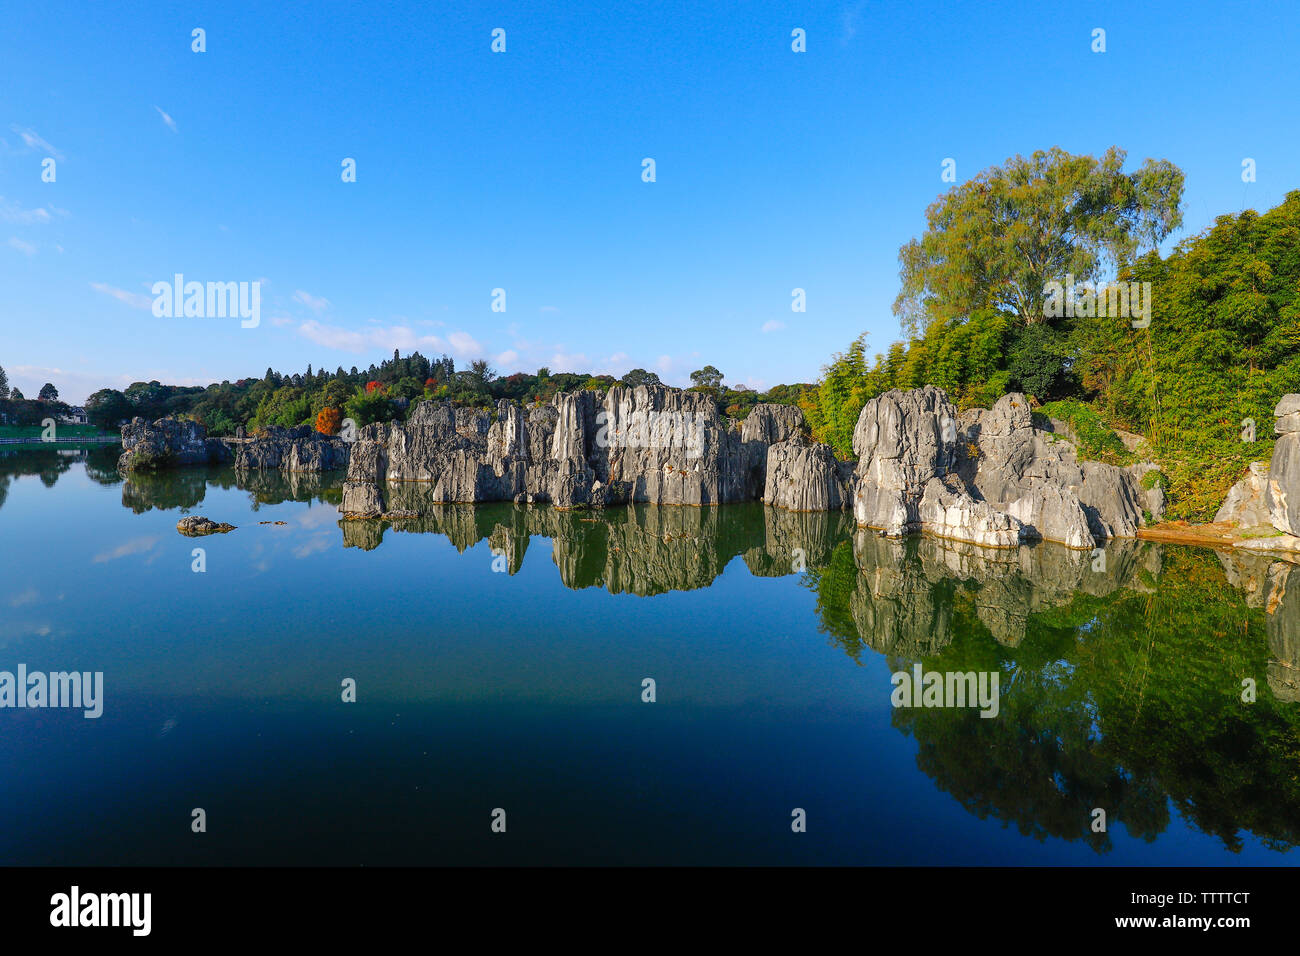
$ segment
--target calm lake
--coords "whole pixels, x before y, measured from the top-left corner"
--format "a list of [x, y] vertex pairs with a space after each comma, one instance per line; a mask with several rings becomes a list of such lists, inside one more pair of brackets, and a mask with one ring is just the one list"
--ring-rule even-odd
[[[338, 521], [342, 476], [237, 475], [233, 470], [197, 469], [124, 482], [114, 470], [119, 447], [0, 448], [0, 670], [103, 672], [103, 716], [88, 720], [79, 709], [0, 708], [0, 864], [1292, 864], [1300, 834], [1300, 702], [1296, 684], [1300, 572], [1265, 560], [1237, 564], [1208, 550], [1121, 541], [1094, 555], [1049, 545], [997, 553], [925, 538], [896, 543], [854, 530], [844, 515], [778, 513], [753, 504], [706, 509], [640, 507], [586, 515], [513, 505], [450, 506], [434, 517], [389, 523]], [[997, 673], [1001, 692], [996, 717], [970, 707], [893, 707], [891, 673], [924, 671]], [[232, 533], [190, 540], [174, 528], [187, 513], [237, 525]], [[206, 833], [192, 832], [194, 809], [206, 812]], [[505, 810], [506, 833], [492, 832], [495, 809]], [[356, 702], [344, 702], [344, 680], [355, 680]], [[798, 808], [807, 832], [791, 829]]]

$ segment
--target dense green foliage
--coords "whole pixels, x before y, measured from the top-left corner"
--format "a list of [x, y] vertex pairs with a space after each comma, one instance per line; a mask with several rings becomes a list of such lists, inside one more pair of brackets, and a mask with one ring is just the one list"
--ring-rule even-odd
[[1147, 160], [1135, 173], [1123, 173], [1126, 152], [1113, 146], [1101, 158], [1071, 154], [1057, 147], [987, 169], [940, 197], [927, 209], [927, 229], [922, 236], [904, 245], [899, 254], [901, 289], [893, 309], [914, 332], [989, 309], [1014, 315], [1028, 326], [1044, 321], [1042, 298], [1044, 284], [1071, 276], [1080, 281], [1096, 279], [1106, 263], [1122, 267], [1143, 247], [1153, 248], [1181, 223], [1182, 172], [1166, 161]]
[[1037, 414], [1046, 418], [1064, 422], [1069, 428], [1068, 437], [1075, 446], [1081, 459], [1098, 460], [1117, 465], [1131, 464], [1134, 458], [1112, 428], [1106, 424], [1099, 413], [1089, 405], [1075, 400], [1061, 400], [1043, 405]]
[[[928, 231], [900, 252], [902, 290], [896, 308], [912, 336], [867, 362], [865, 335], [825, 366], [818, 388], [799, 401], [817, 438], [850, 458], [853, 426], [865, 401], [894, 388], [941, 386], [958, 408], [987, 407], [1008, 391], [1024, 391], [1048, 415], [1069, 422], [1082, 456], [1122, 464], [1133, 460], [1113, 431], [1118, 427], [1146, 437], [1146, 454], [1160, 464], [1171, 518], [1208, 521], [1249, 462], [1272, 455], [1272, 408], [1284, 393], [1300, 391], [1300, 190], [1270, 211], [1221, 216], [1211, 228], [1182, 242], [1167, 256], [1136, 253], [1180, 223], [1181, 172], [1165, 163], [1147, 164], [1127, 178], [1117, 171], [1124, 154], [1113, 151], [1099, 161], [1051, 152], [988, 171], [931, 206]], [[1105, 261], [1114, 265], [1119, 282], [1150, 283], [1151, 322], [1135, 328], [1131, 315], [1053, 314], [1044, 305], [1048, 282], [1071, 270], [1076, 280], [1097, 278]], [[1086, 200], [1097, 181], [1116, 189], [1116, 202]], [[977, 253], [958, 249], [979, 236]], [[1041, 284], [1031, 304], [1026, 297], [1035, 282]], [[1027, 228], [1046, 231], [1031, 242]]]
[[[657, 374], [635, 368], [620, 379], [607, 375], [551, 372], [543, 367], [534, 375], [522, 373], [501, 377], [482, 359], [459, 371], [449, 356], [431, 360], [417, 352], [404, 357], [395, 351], [393, 358], [363, 370], [313, 371], [310, 366], [305, 374], [283, 374], [268, 368], [262, 377], [214, 384], [206, 388], [163, 385], [156, 381], [135, 383], [123, 391], [102, 388], [87, 399], [87, 414], [91, 423], [109, 429], [137, 415], [150, 421], [165, 416], [193, 419], [205, 425], [212, 435], [230, 435], [240, 426], [252, 431], [272, 426], [290, 427], [334, 420], [321, 412], [332, 409], [359, 425], [404, 418], [422, 400], [448, 401], [461, 406], [492, 408], [503, 399], [522, 406], [547, 403], [558, 393], [586, 389], [660, 384]], [[813, 385], [781, 385], [761, 394], [742, 385], [726, 386], [718, 369], [708, 366], [692, 375], [696, 389], [715, 396], [723, 413], [739, 420], [759, 401], [793, 404]]]

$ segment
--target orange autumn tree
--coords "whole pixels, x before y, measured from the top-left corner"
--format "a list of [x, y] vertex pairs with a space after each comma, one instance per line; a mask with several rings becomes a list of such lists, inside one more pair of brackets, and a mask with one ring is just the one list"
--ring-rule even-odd
[[339, 408], [325, 407], [319, 412], [315, 424], [315, 429], [322, 434], [333, 436], [337, 434], [341, 425], [342, 413]]

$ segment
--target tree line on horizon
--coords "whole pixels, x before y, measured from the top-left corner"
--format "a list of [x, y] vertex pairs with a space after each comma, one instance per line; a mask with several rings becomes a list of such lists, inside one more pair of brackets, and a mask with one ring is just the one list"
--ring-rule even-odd
[[58, 420], [71, 413], [71, 406], [60, 400], [58, 389], [53, 383], [45, 382], [34, 399], [27, 399], [19, 388], [10, 386], [5, 368], [0, 367], [0, 423], [22, 426], [36, 426], [49, 417]]
[[[108, 429], [138, 416], [150, 421], [167, 416], [198, 421], [214, 436], [231, 436], [242, 426], [249, 434], [268, 427], [309, 425], [326, 434], [337, 434], [343, 419], [352, 419], [359, 427], [379, 421], [404, 420], [421, 400], [447, 401], [457, 405], [491, 409], [502, 399], [524, 406], [546, 404], [558, 393], [587, 389], [663, 384], [655, 372], [635, 368], [619, 378], [609, 375], [554, 373], [544, 366], [534, 374], [499, 375], [486, 360], [476, 360], [460, 371], [449, 355], [430, 360], [417, 351], [404, 357], [396, 349], [392, 358], [364, 369], [338, 367], [334, 372], [308, 367], [305, 373], [281, 373], [269, 367], [262, 377], [215, 384], [206, 387], [165, 385], [157, 381], [134, 383], [124, 390], [100, 389], [87, 398], [86, 410], [90, 423]], [[810, 384], [779, 386], [761, 393], [741, 385], [727, 386], [721, 371], [709, 365], [691, 374], [692, 388], [714, 396], [724, 414], [739, 420], [759, 401], [794, 405], [802, 393], [815, 388]]]

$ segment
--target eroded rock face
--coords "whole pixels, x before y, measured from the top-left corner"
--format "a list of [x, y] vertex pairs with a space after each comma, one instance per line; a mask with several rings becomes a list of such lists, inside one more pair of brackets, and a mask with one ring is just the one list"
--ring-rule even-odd
[[207, 438], [205, 427], [199, 423], [165, 418], [150, 423], [138, 418], [122, 428], [123, 453], [117, 467], [123, 473], [232, 462], [238, 469], [251, 471], [278, 470], [285, 472], [317, 473], [347, 468], [350, 445], [341, 439], [323, 435], [306, 426], [295, 428], [270, 428], [254, 439]]
[[841, 510], [851, 499], [852, 466], [837, 461], [830, 446], [812, 442], [800, 435], [792, 440], [773, 445], [767, 450], [765, 483], [762, 498], [766, 504], [790, 511], [804, 512]]
[[896, 537], [921, 530], [918, 509], [929, 479], [946, 475], [956, 465], [957, 413], [943, 391], [929, 386], [911, 391], [892, 390], [866, 403], [853, 432], [853, 451], [859, 456], [853, 505], [854, 517], [859, 525], [882, 530], [887, 536]]
[[994, 510], [987, 502], [974, 500], [964, 483], [955, 473], [940, 477], [933, 477], [927, 482], [918, 510], [920, 525], [927, 532], [938, 536], [995, 548], [1007, 548], [1016, 546], [1020, 543], [1024, 529], [1023, 521], [1010, 514]]
[[150, 423], [137, 417], [120, 429], [124, 451], [118, 462], [118, 470], [123, 473], [139, 470], [147, 471], [206, 464], [223, 460], [220, 444], [206, 438], [206, 429], [196, 422], [187, 422], [166, 418]]
[[1214, 517], [1214, 522], [1231, 522], [1244, 529], [1271, 525], [1271, 516], [1267, 501], [1269, 462], [1252, 462], [1245, 477], [1231, 488], [1223, 504]]
[[758, 405], [740, 428], [726, 422], [710, 395], [655, 386], [560, 394], [547, 406], [525, 411], [502, 401], [494, 415], [424, 402], [405, 424], [373, 425], [363, 429], [353, 450], [344, 492], [343, 512], [358, 518], [402, 511], [422, 512], [437, 504], [500, 501], [550, 503], [561, 509], [610, 506], [629, 502], [701, 506], [756, 499], [763, 494], [771, 439], [790, 441], [804, 426], [798, 408]]
[[854, 432], [854, 450], [859, 454], [853, 498], [856, 523], [895, 537], [927, 529], [947, 538], [997, 546], [1040, 537], [1078, 549], [1092, 549], [1098, 540], [1135, 536], [1143, 520], [1144, 493], [1134, 472], [1097, 462], [1078, 462], [1073, 445], [1050, 432], [1036, 428], [1027, 398], [1019, 393], [1006, 394], [989, 410], [972, 410], [959, 415], [941, 390], [930, 387], [905, 392], [891, 391], [865, 404]]
[[1266, 501], [1272, 525], [1278, 530], [1291, 535], [1300, 535], [1300, 393], [1284, 395], [1275, 408], [1275, 432], [1278, 436], [1268, 472]]
[[293, 428], [271, 427], [256, 437], [244, 441], [218, 440], [228, 449], [236, 468], [243, 470], [280, 470], [286, 472], [309, 472], [316, 473], [346, 468], [349, 456], [349, 444], [342, 439], [323, 435], [306, 425]]
[[975, 419], [967, 431], [967, 440], [977, 448], [977, 455], [966, 460], [963, 472], [978, 494], [998, 510], [1010, 510], [1041, 537], [1080, 548], [1093, 546], [1079, 526], [1078, 511], [1082, 511], [1089, 535], [1098, 540], [1135, 536], [1142, 524], [1145, 495], [1137, 477], [1130, 471], [1096, 461], [1079, 461], [1073, 445], [1051, 432], [1035, 428], [1029, 403], [1023, 394], [1011, 393], [1001, 397], [991, 410]]

